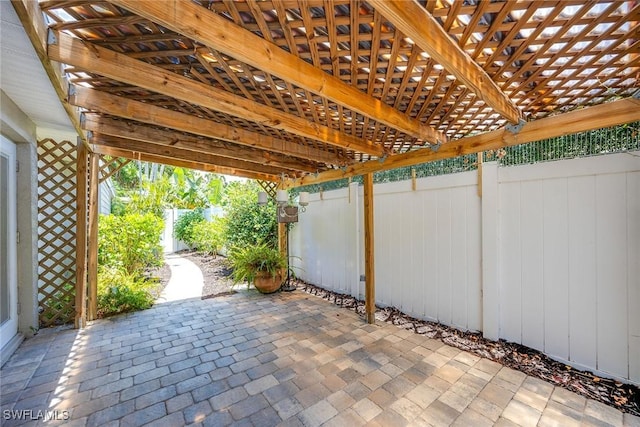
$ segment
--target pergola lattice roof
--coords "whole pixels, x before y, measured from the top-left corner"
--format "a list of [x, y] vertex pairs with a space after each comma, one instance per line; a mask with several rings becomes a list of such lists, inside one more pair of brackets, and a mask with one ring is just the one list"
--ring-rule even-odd
[[[299, 182], [317, 181], [372, 170], [372, 159], [386, 167], [427, 160], [441, 146], [452, 145], [440, 156], [451, 156], [470, 150], [481, 151], [486, 141], [501, 137], [504, 144], [514, 142], [501, 136], [505, 125], [539, 121], [536, 129], [567, 124], [567, 132], [640, 119], [637, 99], [640, 44], [640, 3], [629, 1], [477, 1], [471, 0], [387, 1], [383, 0], [233, 1], [89, 1], [40, 1], [50, 32], [45, 48], [48, 59], [64, 63], [73, 89], [62, 96], [88, 113], [79, 125], [89, 133], [88, 141], [97, 153], [188, 161], [195, 167], [274, 181], [283, 176], [303, 178]], [[598, 110], [597, 116], [616, 115], [608, 121], [595, 123], [592, 115], [573, 115], [571, 120], [545, 123], [544, 118], [622, 99], [626, 103], [611, 110]], [[31, 7], [33, 33], [43, 37], [44, 25]], [[21, 15], [29, 16], [29, 4]]]

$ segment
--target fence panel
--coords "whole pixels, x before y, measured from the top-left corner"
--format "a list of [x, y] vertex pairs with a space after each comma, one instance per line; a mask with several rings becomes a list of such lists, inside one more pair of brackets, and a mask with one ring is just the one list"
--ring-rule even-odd
[[[374, 197], [375, 244], [376, 248], [376, 300], [378, 304], [395, 306], [410, 314], [473, 330], [481, 330], [480, 217], [480, 202], [476, 191], [477, 175], [475, 171], [457, 175], [418, 179], [416, 191], [412, 191], [410, 182], [398, 182], [376, 185]], [[357, 209], [356, 192], [351, 190], [351, 204], [348, 188], [323, 193], [322, 201], [318, 193], [311, 195], [309, 207], [292, 231], [291, 242], [292, 254], [301, 258], [296, 261], [302, 279], [335, 291], [353, 294], [357, 287], [359, 296], [363, 297], [358, 277], [365, 272], [360, 261], [362, 257], [361, 215]]]
[[627, 277], [629, 289], [628, 297], [629, 351], [629, 378], [640, 384], [640, 171], [634, 172], [627, 173], [627, 252], [628, 256], [627, 271]]
[[580, 300], [571, 305], [569, 321], [569, 344], [572, 360], [585, 366], [596, 366], [597, 358], [597, 342], [595, 333], [597, 320], [593, 307], [597, 307], [597, 276], [596, 229], [596, 195], [594, 191], [596, 176], [582, 176], [570, 180], [568, 184], [568, 208], [570, 213], [581, 212], [572, 217], [568, 224], [569, 241], [572, 250], [569, 254], [569, 294], [574, 295], [580, 295]]
[[627, 234], [627, 208], [626, 204], [627, 192], [627, 173], [598, 176], [594, 190], [598, 201], [596, 208], [596, 221], [597, 275], [597, 304], [594, 308], [597, 319], [596, 333], [598, 342], [597, 351], [598, 369], [624, 376], [628, 373], [628, 335], [627, 297], [628, 293], [627, 270], [628, 257], [626, 244]]
[[350, 187], [334, 191], [312, 194], [309, 201], [309, 205], [305, 212], [299, 214], [299, 222], [292, 227], [290, 233], [292, 264], [296, 275], [308, 282], [322, 285], [328, 289], [342, 293], [353, 294], [358, 290], [358, 271], [359, 257], [356, 248], [358, 239], [357, 208], [357, 193], [349, 195]]
[[640, 161], [636, 152], [499, 169], [499, 283], [500, 337], [527, 345], [560, 360], [616, 377], [640, 381], [638, 374], [637, 319], [640, 303], [637, 297], [640, 280], [638, 274], [630, 274], [640, 260], [638, 224], [640, 220], [637, 191], [640, 186]]

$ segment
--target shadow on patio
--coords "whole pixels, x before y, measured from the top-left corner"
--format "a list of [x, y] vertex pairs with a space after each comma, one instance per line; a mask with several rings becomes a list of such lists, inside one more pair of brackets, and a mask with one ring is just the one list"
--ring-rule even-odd
[[36, 424], [32, 419], [57, 417], [66, 425], [179, 425], [197, 423], [204, 425], [388, 425], [577, 425], [584, 424], [639, 425], [639, 419], [498, 364], [388, 324], [368, 325], [356, 314], [303, 292], [265, 296], [244, 291], [235, 295], [204, 300], [192, 299], [160, 304], [148, 310], [94, 322], [83, 330], [45, 331], [25, 342], [2, 369], [2, 389], [3, 425]]

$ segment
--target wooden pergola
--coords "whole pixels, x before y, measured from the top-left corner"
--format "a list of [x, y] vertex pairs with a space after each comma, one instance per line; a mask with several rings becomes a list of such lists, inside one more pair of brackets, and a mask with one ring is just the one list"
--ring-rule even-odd
[[[82, 202], [89, 192], [89, 245], [95, 244], [95, 185], [98, 154], [166, 163], [273, 182], [284, 188], [365, 175], [367, 318], [373, 320], [372, 172], [452, 157], [640, 120], [639, 78], [640, 62], [640, 3], [633, 1], [534, 0], [502, 1], [460, 0], [305, 0], [291, 1], [171, 0], [51, 1], [11, 0], [82, 140], [81, 149], [89, 158], [78, 171], [91, 177], [88, 190], [78, 191]], [[95, 281], [95, 261], [89, 248], [89, 282]], [[89, 317], [95, 300], [89, 285]], [[80, 213], [78, 230], [87, 228], [80, 221], [88, 215]]]

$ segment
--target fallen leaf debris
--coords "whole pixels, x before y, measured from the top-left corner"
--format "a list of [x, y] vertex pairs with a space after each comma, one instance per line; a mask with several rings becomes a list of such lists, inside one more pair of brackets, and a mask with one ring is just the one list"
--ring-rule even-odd
[[[577, 393], [585, 397], [596, 400], [630, 414], [640, 416], [640, 389], [634, 385], [622, 383], [616, 380], [600, 377], [590, 372], [582, 371], [552, 359], [538, 351], [522, 345], [502, 340], [494, 341], [483, 338], [482, 333], [463, 331], [434, 322], [417, 319], [406, 314], [393, 307], [376, 307], [375, 319], [389, 323], [427, 337], [440, 340], [446, 344], [491, 360]], [[356, 311], [360, 316], [365, 314], [365, 302], [352, 296], [331, 291], [297, 280], [298, 288], [308, 293], [328, 300], [339, 306]]]

